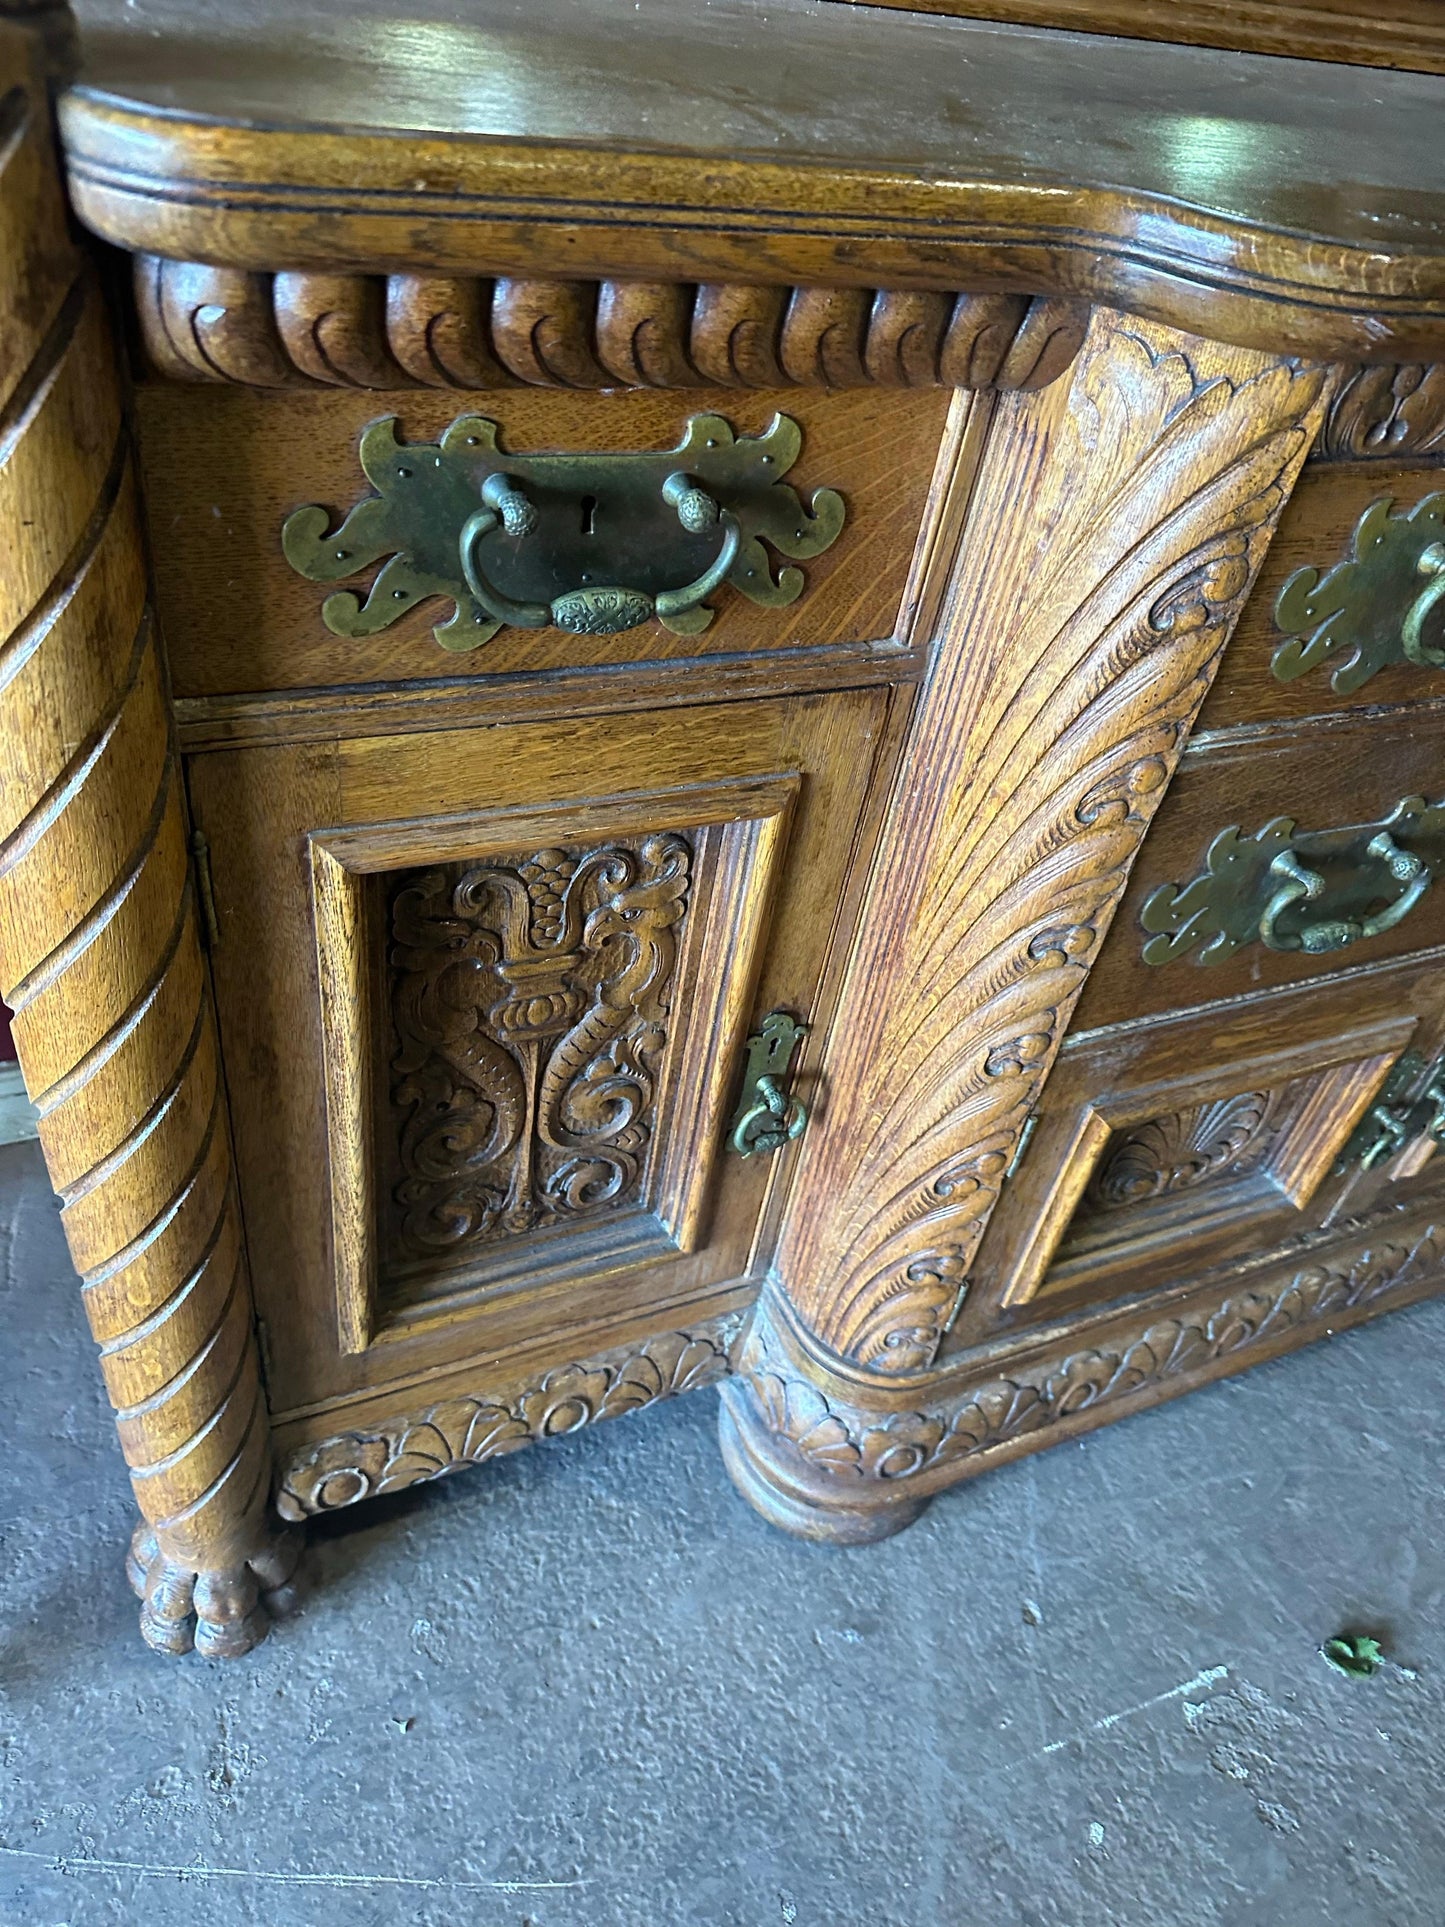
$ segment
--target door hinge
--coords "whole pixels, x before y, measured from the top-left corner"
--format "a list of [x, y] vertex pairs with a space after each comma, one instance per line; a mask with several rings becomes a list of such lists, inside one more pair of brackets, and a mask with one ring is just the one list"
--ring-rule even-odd
[[1002, 1182], [1008, 1182], [1015, 1174], [1023, 1160], [1038, 1124], [1038, 1115], [1031, 1112], [1026, 1118], [1009, 1162], [1003, 1174]]
[[220, 934], [215, 905], [208, 839], [200, 829], [193, 829], [189, 840], [203, 940], [208, 951], [214, 948], [220, 943]]

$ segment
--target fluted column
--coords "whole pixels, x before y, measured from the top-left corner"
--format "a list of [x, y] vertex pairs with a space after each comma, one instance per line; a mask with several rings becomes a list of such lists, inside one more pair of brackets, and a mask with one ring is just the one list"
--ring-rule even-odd
[[9, 116], [0, 157], [0, 574], [0, 990], [15, 1012], [15, 1041], [28, 1088], [40, 1112], [40, 1135], [142, 1517], [130, 1557], [145, 1639], [158, 1649], [230, 1656], [253, 1646], [290, 1586], [296, 1543], [270, 1514], [271, 1454], [206, 967], [199, 943], [182, 791], [148, 589], [136, 490], [106, 312], [91, 271], [70, 237], [49, 117], [46, 65], [63, 39], [64, 12], [0, 4], [0, 111]]

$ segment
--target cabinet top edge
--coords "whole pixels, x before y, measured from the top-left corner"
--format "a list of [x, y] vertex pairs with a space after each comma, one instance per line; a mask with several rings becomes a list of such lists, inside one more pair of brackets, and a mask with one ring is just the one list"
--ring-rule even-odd
[[1244, 345], [1327, 358], [1385, 361], [1445, 357], [1445, 77], [796, 0], [555, 0], [470, 0], [465, 21], [443, 0], [361, 0], [341, 17], [322, 0], [82, 0], [81, 74], [60, 105], [71, 191], [81, 217], [104, 238], [132, 251], [253, 270], [531, 274], [1023, 292], [1088, 298]]

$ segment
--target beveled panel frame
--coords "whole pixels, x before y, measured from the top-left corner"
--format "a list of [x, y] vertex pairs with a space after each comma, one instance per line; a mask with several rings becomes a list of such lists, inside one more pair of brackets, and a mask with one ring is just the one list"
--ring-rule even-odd
[[[495, 808], [433, 818], [313, 831], [308, 842], [320, 988], [338, 1338], [342, 1353], [356, 1355], [393, 1331], [447, 1319], [499, 1292], [524, 1291], [543, 1263], [549, 1284], [563, 1271], [578, 1282], [696, 1248], [705, 1235], [710, 1180], [724, 1142], [727, 1110], [800, 775], [786, 772], [538, 808]], [[671, 1023], [656, 1107], [665, 1124], [651, 1165], [641, 1212], [584, 1225], [560, 1238], [520, 1239], [452, 1290], [397, 1309], [383, 1302], [375, 1132], [377, 1114], [379, 901], [367, 880], [420, 865], [478, 861], [553, 844], [670, 832], [692, 832], [695, 862], [692, 901], [683, 929]]]
[[[1221, 1009], [1216, 1020], [1199, 1011], [1144, 1027], [1071, 1038], [1050, 1081], [1032, 1138], [982, 1248], [957, 1338], [968, 1343], [989, 1329], [1152, 1290], [1176, 1268], [1182, 1280], [1241, 1253], [1276, 1248], [1296, 1233], [1331, 1220], [1340, 1202], [1328, 1181], [1345, 1144], [1407, 1045], [1436, 1021], [1429, 1011], [1439, 994], [1412, 1008], [1409, 985], [1392, 998], [1389, 985], [1406, 973], [1386, 973], [1377, 997], [1350, 1004], [1337, 987], [1269, 996], [1250, 1009]], [[1133, 1128], [1247, 1093], [1281, 1093], [1292, 1086], [1277, 1135], [1247, 1172], [1222, 1165], [1218, 1176], [1176, 1195], [1171, 1205], [1119, 1210], [1117, 1235], [1084, 1240], [1070, 1253], [1069, 1232], [1106, 1154]]]

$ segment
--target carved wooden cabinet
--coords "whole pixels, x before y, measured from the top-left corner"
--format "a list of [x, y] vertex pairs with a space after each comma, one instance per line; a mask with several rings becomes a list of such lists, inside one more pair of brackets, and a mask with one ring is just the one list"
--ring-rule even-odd
[[[779, 1525], [824, 1540], [885, 1537], [953, 1481], [1445, 1285], [1445, 531], [1441, 79], [1046, 32], [835, 1], [559, 7], [519, 31], [505, 7], [364, 9], [378, 52], [324, 10], [96, 0], [80, 19], [0, 5], [9, 140], [0, 156], [3, 610], [0, 626], [0, 976], [142, 1516], [131, 1563], [153, 1646], [242, 1653], [289, 1598], [305, 1518], [720, 1382], [724, 1460], [746, 1496]], [[1390, 58], [1430, 69], [1439, 51], [1403, 29]], [[1348, 191], [1330, 186], [1339, 125], [1357, 163]]]

